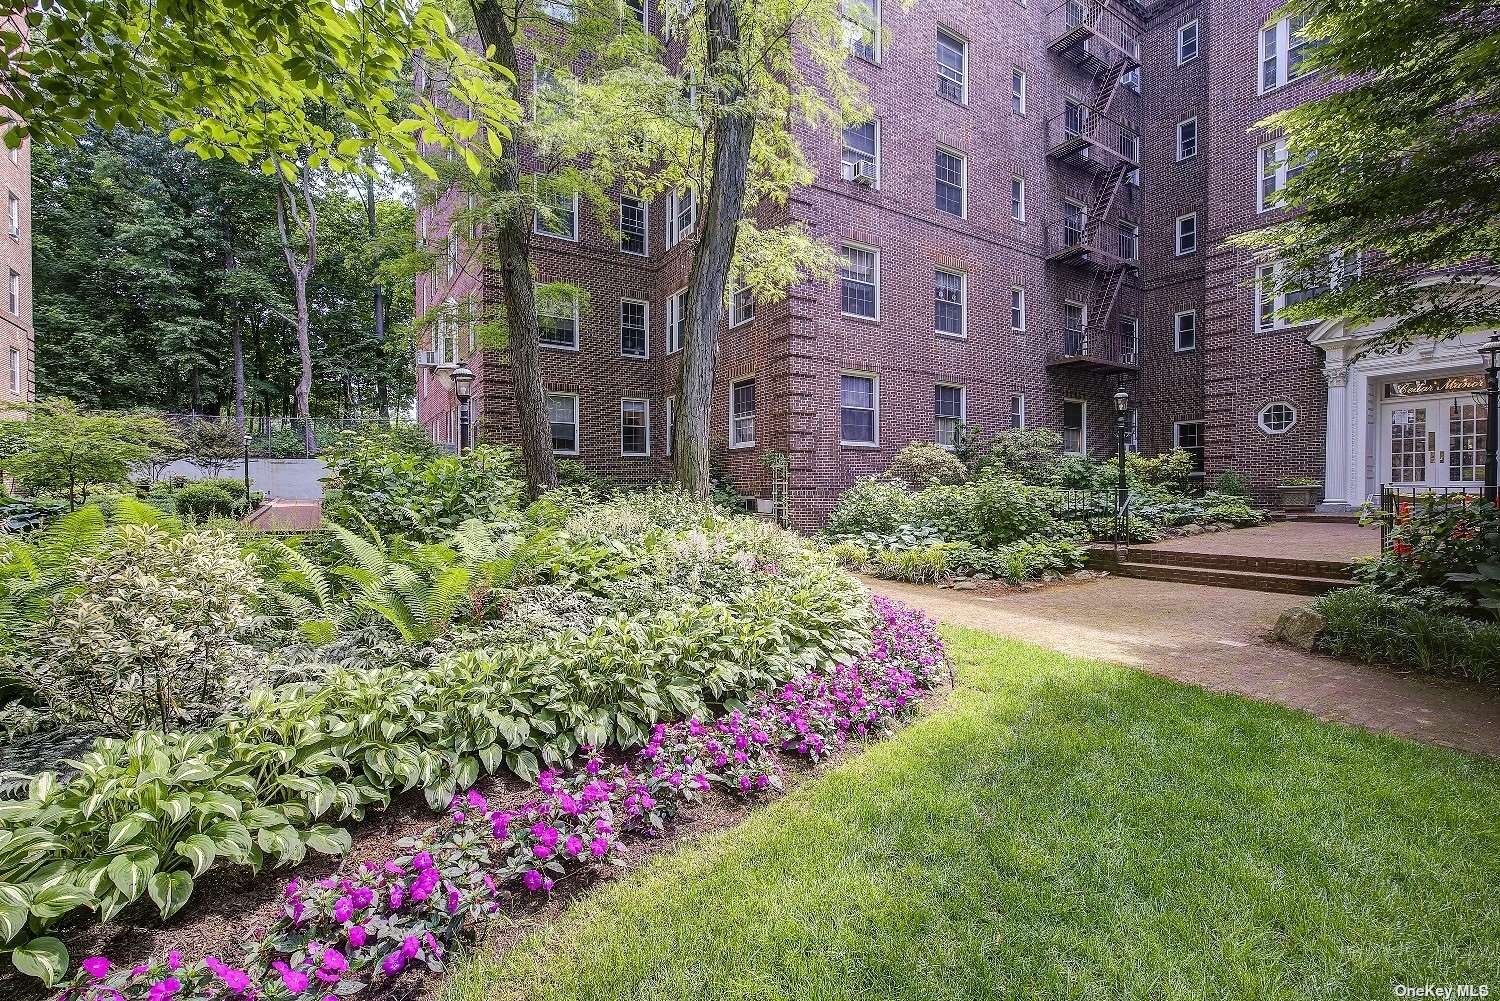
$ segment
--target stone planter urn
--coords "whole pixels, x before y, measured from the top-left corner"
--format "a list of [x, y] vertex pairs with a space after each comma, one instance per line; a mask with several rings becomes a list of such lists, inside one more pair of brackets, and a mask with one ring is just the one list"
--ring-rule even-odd
[[1307, 511], [1315, 508], [1321, 489], [1322, 483], [1311, 483], [1309, 484], [1283, 484], [1277, 486], [1281, 506], [1284, 510]]

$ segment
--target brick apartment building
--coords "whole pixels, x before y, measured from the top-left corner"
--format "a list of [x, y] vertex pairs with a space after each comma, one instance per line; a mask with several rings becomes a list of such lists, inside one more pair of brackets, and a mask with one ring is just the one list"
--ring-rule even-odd
[[[5, 371], [0, 380], [0, 414], [7, 413], [6, 403], [33, 399], [34, 339], [32, 320], [32, 305], [30, 145], [28, 140], [15, 150], [0, 149], [0, 184], [5, 196], [4, 237], [0, 237], [0, 270], [5, 276], [5, 300], [0, 312], [0, 357], [4, 358]], [[13, 16], [8, 20], [12, 29], [25, 33], [24, 18]]]
[[[782, 218], [801, 220], [845, 257], [834, 287], [809, 282], [772, 306], [733, 302], [718, 359], [712, 426], [724, 467], [745, 494], [770, 497], [767, 451], [788, 456], [791, 517], [816, 525], [855, 477], [879, 472], [910, 441], [948, 442], [960, 423], [988, 432], [1020, 426], [1058, 429], [1069, 452], [1112, 453], [1116, 387], [1131, 391], [1132, 445], [1148, 453], [1184, 446], [1210, 478], [1232, 468], [1268, 497], [1281, 477], [1306, 476], [1322, 481], [1325, 507], [1345, 510], [1389, 483], [1440, 485], [1482, 478], [1483, 412], [1470, 393], [1479, 369], [1475, 338], [1356, 361], [1362, 333], [1338, 322], [1288, 327], [1256, 285], [1263, 262], [1225, 240], [1278, 218], [1273, 202], [1290, 166], [1275, 138], [1253, 127], [1264, 116], [1325, 93], [1329, 82], [1300, 71], [1297, 27], [1285, 20], [1266, 26], [1277, 0], [1165, 0], [1142, 7], [1077, 0], [923, 0], [877, 12], [886, 38], [851, 25], [851, 63], [878, 117], [873, 125], [800, 137], [819, 178], [793, 195]], [[544, 370], [557, 450], [611, 476], [643, 480], [668, 474], [671, 407], [695, 213], [691, 198], [667, 197], [648, 205], [622, 199], [622, 242], [583, 210], [533, 240], [541, 280], [575, 282], [588, 291], [588, 310], [543, 318]], [[479, 438], [507, 442], [513, 419], [503, 358], [476, 348], [471, 334], [438, 324], [418, 364], [419, 419], [452, 441], [457, 407], [443, 374], [460, 359], [475, 370]], [[451, 247], [446, 266], [417, 280], [417, 311], [494, 291], [446, 229], [460, 196], [451, 192], [419, 218], [424, 238]]]

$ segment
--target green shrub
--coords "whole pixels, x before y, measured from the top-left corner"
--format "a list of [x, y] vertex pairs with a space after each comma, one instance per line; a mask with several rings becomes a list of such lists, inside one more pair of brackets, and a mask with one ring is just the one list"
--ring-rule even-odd
[[981, 548], [996, 548], [1027, 537], [1060, 535], [1065, 533], [1054, 515], [1056, 498], [1048, 491], [987, 473], [965, 485], [930, 487], [916, 495], [911, 519], [915, 524], [930, 527], [944, 540], [966, 542]]
[[968, 477], [968, 471], [953, 453], [931, 443], [915, 442], [908, 445], [899, 452], [886, 472], [887, 476], [917, 490], [934, 485], [954, 485], [964, 482]]
[[871, 558], [871, 551], [869, 547], [859, 543], [848, 540], [836, 542], [829, 546], [828, 551], [829, 556], [839, 565], [848, 568], [858, 570], [863, 569], [869, 562]]
[[972, 473], [986, 472], [1037, 484], [1051, 483], [1055, 479], [1057, 468], [1062, 459], [1062, 435], [1055, 430], [1044, 428], [1008, 429], [992, 436], [983, 435], [969, 425], [963, 425], [955, 445], [954, 454]]
[[1481, 681], [1500, 680], [1500, 625], [1481, 622], [1445, 609], [1442, 590], [1427, 589], [1411, 596], [1390, 594], [1368, 584], [1334, 591], [1319, 598], [1313, 607], [1326, 618], [1326, 627], [1318, 640], [1318, 648], [1329, 653], [1375, 663], [1385, 663], [1431, 673]]
[[243, 481], [233, 480], [207, 479], [191, 482], [173, 493], [172, 499], [176, 513], [191, 520], [201, 521], [211, 518], [236, 518], [244, 514], [249, 508], [249, 502]]
[[1389, 543], [1377, 560], [1359, 570], [1360, 579], [1388, 590], [1403, 592], [1418, 587], [1448, 587], [1471, 586], [1478, 598], [1487, 579], [1479, 568], [1500, 562], [1500, 508], [1488, 501], [1437, 495], [1402, 505], [1397, 511], [1379, 514], [1389, 533]]
[[827, 532], [836, 537], [863, 535], [869, 533], [880, 535], [893, 533], [911, 522], [915, 506], [912, 494], [900, 485], [873, 478], [862, 478], [841, 495], [827, 523]]
[[937, 543], [931, 545], [907, 549], [886, 549], [875, 552], [871, 557], [868, 570], [872, 575], [887, 579], [921, 584], [932, 583], [944, 579], [948, 574], [948, 556], [955, 545], [946, 543]]
[[1233, 470], [1227, 470], [1218, 474], [1213, 481], [1213, 491], [1222, 494], [1243, 497], [1249, 497], [1249, 487], [1242, 475]]
[[407, 535], [419, 540], [432, 541], [444, 538], [469, 518], [496, 523], [515, 519], [524, 491], [516, 470], [513, 451], [505, 448], [478, 446], [459, 456], [420, 454], [391, 448], [379, 440], [361, 440], [353, 445], [328, 452], [324, 457], [331, 470], [323, 507], [325, 517], [337, 523], [356, 524], [364, 520], [383, 536]]

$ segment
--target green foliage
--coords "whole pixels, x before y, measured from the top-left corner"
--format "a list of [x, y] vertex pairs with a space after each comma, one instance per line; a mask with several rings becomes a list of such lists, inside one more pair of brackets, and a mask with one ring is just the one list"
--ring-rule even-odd
[[861, 478], [840, 496], [828, 520], [827, 533], [835, 537], [856, 536], [868, 533], [882, 535], [893, 533], [913, 520], [915, 512], [915, 502], [910, 492], [899, 485], [872, 478]]
[[1028, 537], [1055, 537], [1065, 533], [1055, 516], [1056, 498], [1050, 491], [991, 475], [984, 475], [965, 485], [932, 487], [915, 494], [912, 520], [918, 525], [930, 527], [944, 540], [966, 542], [983, 549], [994, 549]]
[[243, 482], [236, 480], [208, 479], [192, 482], [173, 492], [172, 497], [175, 513], [190, 520], [203, 521], [213, 518], [239, 518], [249, 509], [250, 503]]
[[1050, 483], [1054, 481], [1062, 458], [1062, 435], [1055, 430], [1044, 428], [1008, 429], [992, 436], [985, 436], [970, 425], [963, 425], [953, 453], [973, 472], [985, 471], [1033, 483]]
[[1249, 497], [1249, 488], [1244, 478], [1234, 470], [1225, 470], [1217, 475], [1214, 480], [1213, 487], [1214, 491], [1221, 494], [1244, 497]]
[[1360, 568], [1359, 578], [1389, 591], [1401, 593], [1424, 587], [1446, 587], [1467, 593], [1478, 607], [1500, 614], [1500, 510], [1493, 502], [1462, 496], [1432, 495], [1379, 515], [1389, 533], [1388, 544], [1376, 560]]
[[466, 520], [503, 521], [514, 517], [523, 492], [517, 477], [514, 456], [509, 449], [482, 445], [457, 456], [434, 456], [429, 452], [415, 453], [392, 448], [380, 440], [361, 440], [325, 454], [331, 475], [323, 506], [326, 519], [343, 524], [367, 523], [381, 536], [407, 535], [424, 541], [444, 538]]
[[231, 537], [212, 531], [173, 535], [154, 525], [125, 525], [107, 530], [92, 554], [80, 558], [70, 583], [51, 600], [47, 613], [19, 637], [24, 654], [19, 673], [59, 716], [104, 722], [120, 733], [139, 727], [163, 729], [199, 720], [220, 710], [224, 692], [242, 686], [249, 658], [239, 640], [249, 629], [262, 586], [253, 563], [241, 556]]
[[900, 451], [884, 474], [915, 490], [934, 485], [952, 485], [961, 483], [968, 478], [968, 471], [952, 452], [931, 443], [913, 442]]
[[68, 400], [55, 398], [24, 406], [28, 418], [0, 421], [0, 468], [28, 489], [66, 493], [70, 506], [87, 497], [89, 486], [126, 483], [132, 464], [144, 462], [159, 450], [178, 447], [178, 439], [170, 426], [152, 415], [133, 413], [85, 413]]
[[1302, 66], [1329, 78], [1318, 99], [1302, 102], [1259, 123], [1265, 137], [1284, 136], [1289, 157], [1303, 167], [1277, 197], [1293, 212], [1285, 222], [1244, 235], [1238, 242], [1282, 262], [1271, 294], [1315, 288], [1323, 292], [1283, 311], [1281, 319], [1296, 322], [1338, 317], [1354, 329], [1378, 322], [1372, 347], [1405, 347], [1420, 338], [1449, 339], [1463, 332], [1500, 327], [1500, 289], [1491, 276], [1500, 263], [1495, 234], [1500, 225], [1500, 197], [1493, 152], [1500, 144], [1500, 122], [1492, 112], [1500, 101], [1500, 79], [1493, 73], [1500, 32], [1489, 5], [1468, 0], [1411, 0], [1399, 3], [1369, 3], [1352, 0], [1291, 0], [1279, 13], [1304, 18]]
[[1500, 624], [1482, 623], [1451, 610], [1452, 597], [1428, 588], [1406, 595], [1390, 593], [1370, 584], [1335, 591], [1318, 599], [1314, 606], [1328, 622], [1318, 641], [1319, 649], [1331, 654], [1478, 681], [1493, 681], [1500, 677]]

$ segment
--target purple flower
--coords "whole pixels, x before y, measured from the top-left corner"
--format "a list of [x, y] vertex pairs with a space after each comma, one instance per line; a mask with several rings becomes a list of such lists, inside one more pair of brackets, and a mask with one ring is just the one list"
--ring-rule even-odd
[[596, 837], [590, 843], [590, 853], [596, 857], [602, 857], [608, 852], [608, 841], [603, 837]]
[[367, 940], [367, 932], [363, 925], [356, 924], [349, 929], [348, 936], [348, 940], [351, 946], [356, 949], [363, 947]]
[[335, 903], [333, 913], [334, 919], [341, 924], [349, 922], [352, 918], [354, 909], [354, 903], [350, 897], [340, 897]]
[[170, 970], [175, 972], [182, 966], [182, 953], [177, 950], [173, 950], [168, 953], [167, 963]]
[[565, 843], [564, 848], [564, 852], [568, 855], [577, 857], [583, 850], [583, 840], [576, 834], [569, 837]]
[[412, 858], [411, 863], [413, 867], [419, 870], [425, 870], [433, 868], [433, 858], [429, 852], [423, 851]]
[[415, 958], [420, 951], [420, 943], [418, 938], [413, 935], [408, 935], [403, 938], [401, 948], [401, 953], [408, 959]]
[[289, 968], [281, 971], [281, 980], [287, 991], [293, 995], [300, 994], [305, 990], [308, 984], [308, 978], [306, 974]]
[[93, 956], [83, 961], [82, 967], [88, 974], [96, 979], [103, 979], [108, 975], [111, 965], [108, 959], [103, 956]]
[[339, 973], [348, 969], [347, 959], [337, 950], [330, 948], [325, 950], [322, 956], [322, 965], [325, 970], [334, 973]]
[[406, 962], [405, 956], [399, 950], [388, 955], [382, 962], [381, 966], [384, 973], [389, 976], [394, 976], [402, 970]]
[[541, 889], [544, 882], [544, 878], [541, 873], [533, 869], [525, 872], [522, 878], [523, 884], [527, 890], [535, 892]]

